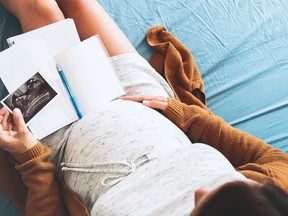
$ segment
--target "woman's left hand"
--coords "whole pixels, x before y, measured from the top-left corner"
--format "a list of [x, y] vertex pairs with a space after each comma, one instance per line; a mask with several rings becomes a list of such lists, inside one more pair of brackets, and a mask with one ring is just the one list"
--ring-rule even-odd
[[162, 110], [162, 111], [166, 109], [168, 105], [168, 99], [164, 97], [160, 96], [156, 96], [142, 95], [136, 95], [134, 96], [127, 96], [121, 97], [118, 99], [127, 100], [143, 103], [142, 104], [144, 105], [151, 108], [156, 109]]

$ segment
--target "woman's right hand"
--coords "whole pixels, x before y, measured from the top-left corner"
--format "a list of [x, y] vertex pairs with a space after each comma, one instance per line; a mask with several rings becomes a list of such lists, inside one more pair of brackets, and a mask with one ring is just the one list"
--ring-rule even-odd
[[17, 108], [13, 110], [12, 115], [11, 114], [7, 109], [8, 108], [3, 107], [0, 111], [0, 148], [8, 152], [14, 156], [25, 152], [37, 144], [37, 140], [35, 136], [30, 132], [25, 123], [22, 115], [21, 111]]

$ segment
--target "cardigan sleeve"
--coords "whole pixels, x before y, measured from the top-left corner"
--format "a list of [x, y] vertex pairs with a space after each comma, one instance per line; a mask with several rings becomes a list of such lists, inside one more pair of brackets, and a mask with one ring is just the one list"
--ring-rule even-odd
[[18, 163], [15, 168], [18, 170], [21, 175], [23, 183], [28, 188], [26, 203], [26, 210], [25, 215], [30, 216], [52, 216], [56, 215], [59, 216], [65, 215], [65, 208], [63, 203], [58, 185], [56, 181], [56, 168], [51, 162], [47, 161], [51, 154], [52, 150], [48, 147], [41, 145], [39, 141], [36, 145], [26, 152], [22, 154], [16, 156], [15, 159]]
[[275, 148], [261, 140], [247, 133], [241, 131], [231, 126], [222, 119], [208, 110], [195, 105], [187, 105], [178, 101], [173, 99], [169, 99], [167, 108], [163, 112], [164, 115], [172, 121], [185, 132], [192, 142], [199, 142], [207, 144], [215, 148], [223, 154], [237, 170], [249, 178], [261, 183], [268, 181], [271, 181], [285, 190], [288, 191], [288, 155], [280, 150]]

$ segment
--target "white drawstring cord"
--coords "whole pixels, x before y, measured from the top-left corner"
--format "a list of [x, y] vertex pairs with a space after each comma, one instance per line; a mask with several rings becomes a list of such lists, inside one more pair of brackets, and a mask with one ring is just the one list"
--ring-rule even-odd
[[135, 171], [137, 169], [136, 168], [149, 161], [156, 158], [156, 157], [149, 153], [153, 148], [153, 146], [148, 146], [144, 151], [148, 153], [143, 154], [140, 156], [134, 157], [130, 160], [128, 159], [121, 161], [105, 162], [89, 163], [85, 164], [75, 163], [67, 163], [63, 162], [60, 164], [62, 172], [63, 171], [70, 171], [90, 173], [108, 173], [112, 175], [106, 177], [101, 181], [101, 185], [107, 188], [107, 187], [111, 187], [119, 182], [124, 178]]

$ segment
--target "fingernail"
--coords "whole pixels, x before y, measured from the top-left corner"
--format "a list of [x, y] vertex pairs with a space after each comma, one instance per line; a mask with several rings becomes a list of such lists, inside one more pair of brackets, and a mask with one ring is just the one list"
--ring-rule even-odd
[[148, 100], [144, 100], [141, 102], [145, 105], [148, 105], [149, 103], [149, 101]]
[[19, 108], [15, 108], [14, 111], [16, 114], [21, 114], [21, 112]]

